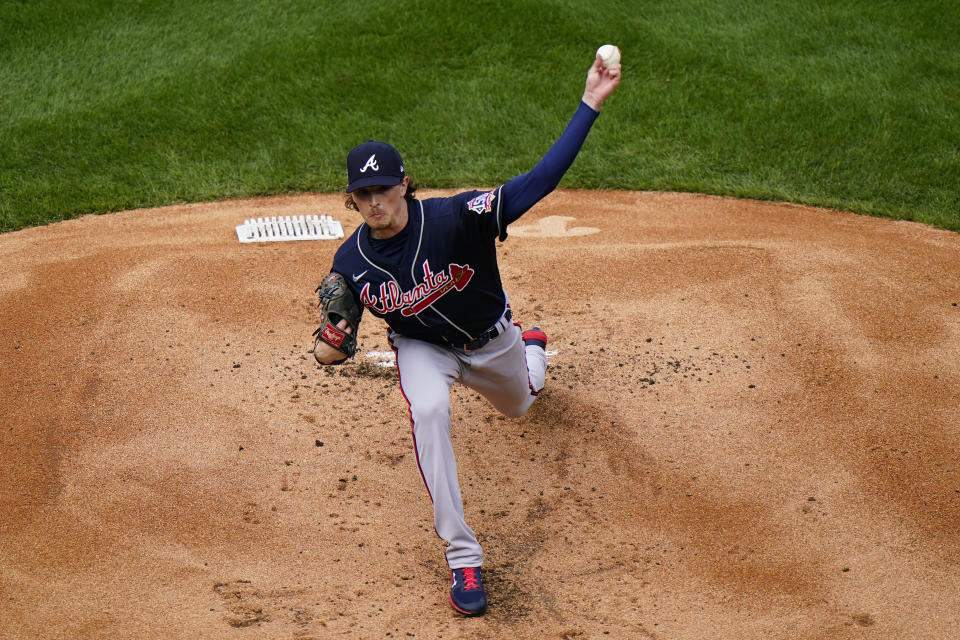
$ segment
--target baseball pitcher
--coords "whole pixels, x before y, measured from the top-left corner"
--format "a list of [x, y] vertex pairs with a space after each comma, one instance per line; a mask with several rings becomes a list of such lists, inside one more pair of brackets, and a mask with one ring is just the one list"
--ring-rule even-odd
[[409, 406], [417, 465], [432, 503], [437, 535], [447, 542], [446, 559], [451, 572], [450, 603], [464, 615], [481, 615], [487, 607], [482, 575], [483, 551], [465, 518], [450, 431], [450, 388], [456, 381], [482, 394], [497, 410], [510, 417], [522, 417], [545, 385], [547, 335], [537, 327], [523, 332], [513, 317], [497, 265], [496, 242], [506, 240], [508, 226], [555, 188], [576, 157], [604, 102], [618, 86], [621, 72], [618, 49], [616, 62], [606, 62], [599, 52], [588, 72], [582, 100], [564, 132], [534, 168], [490, 191], [469, 191], [445, 198], [416, 199], [416, 189], [397, 150], [385, 142], [368, 141], [357, 146], [347, 154], [347, 207], [358, 211], [364, 221], [335, 253], [332, 270], [318, 288], [324, 321], [315, 333], [314, 356], [321, 365], [338, 364], [355, 354], [358, 327], [364, 309], [386, 321], [389, 341], [396, 354], [400, 389]]

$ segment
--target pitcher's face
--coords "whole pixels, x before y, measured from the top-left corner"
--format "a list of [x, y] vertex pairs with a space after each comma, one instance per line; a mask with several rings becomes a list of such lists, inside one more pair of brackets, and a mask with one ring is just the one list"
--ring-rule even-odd
[[363, 219], [370, 228], [372, 237], [379, 239], [387, 239], [397, 234], [406, 226], [408, 217], [405, 196], [410, 177], [404, 177], [400, 183], [392, 187], [376, 186], [357, 189], [351, 195]]

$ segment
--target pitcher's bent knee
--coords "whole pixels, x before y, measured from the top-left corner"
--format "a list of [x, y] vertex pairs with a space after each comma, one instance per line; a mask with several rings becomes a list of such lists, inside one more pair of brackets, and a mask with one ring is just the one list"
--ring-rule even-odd
[[450, 427], [451, 405], [448, 398], [440, 397], [418, 402], [416, 405], [411, 405], [411, 414], [413, 419], [415, 431], [419, 431], [423, 429], [435, 429], [443, 426], [448, 432]]
[[507, 417], [512, 418], [519, 418], [523, 417], [536, 398], [536, 396], [531, 395], [524, 398], [520, 403], [504, 407], [499, 407], [500, 412]]

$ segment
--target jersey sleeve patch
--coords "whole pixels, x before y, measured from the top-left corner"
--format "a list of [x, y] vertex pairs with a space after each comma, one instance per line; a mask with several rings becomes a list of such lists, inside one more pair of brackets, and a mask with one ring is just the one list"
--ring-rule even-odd
[[467, 208], [477, 214], [482, 214], [491, 212], [493, 208], [493, 203], [496, 197], [495, 193], [493, 191], [481, 194], [469, 201]]

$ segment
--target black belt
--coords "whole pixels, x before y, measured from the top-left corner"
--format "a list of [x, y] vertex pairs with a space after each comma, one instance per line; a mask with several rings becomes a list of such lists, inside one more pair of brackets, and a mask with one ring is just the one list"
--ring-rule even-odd
[[[467, 343], [449, 344], [451, 347], [465, 351], [472, 351], [480, 349], [493, 339], [499, 336], [502, 332], [500, 319], [498, 322], [490, 329], [473, 340]], [[508, 308], [501, 320], [509, 322], [512, 320], [512, 312]]]

